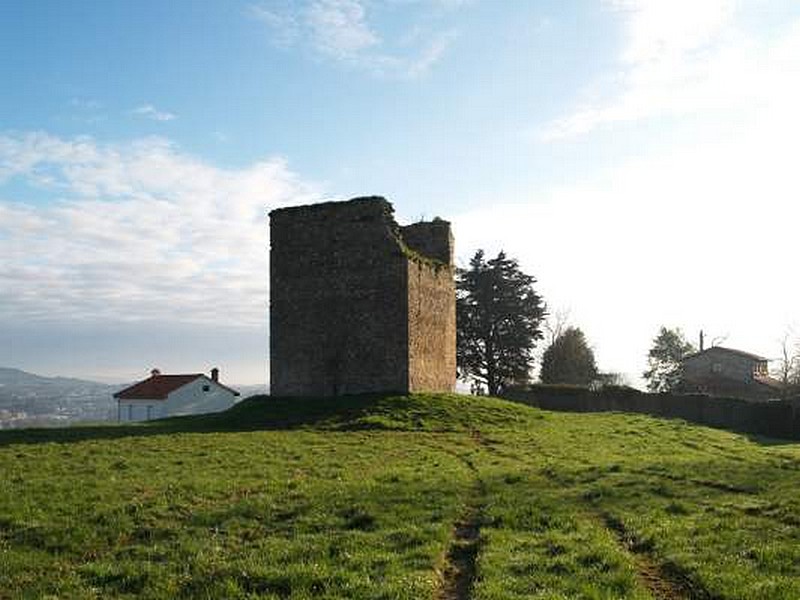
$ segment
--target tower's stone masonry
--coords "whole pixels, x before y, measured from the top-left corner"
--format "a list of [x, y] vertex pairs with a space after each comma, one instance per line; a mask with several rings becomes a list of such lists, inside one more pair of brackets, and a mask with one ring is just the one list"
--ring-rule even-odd
[[278, 396], [323, 396], [375, 392], [451, 391], [455, 384], [455, 295], [452, 236], [449, 223], [438, 219], [399, 228], [393, 217], [393, 206], [382, 197], [368, 197], [271, 211], [270, 296], [270, 346], [271, 394]]

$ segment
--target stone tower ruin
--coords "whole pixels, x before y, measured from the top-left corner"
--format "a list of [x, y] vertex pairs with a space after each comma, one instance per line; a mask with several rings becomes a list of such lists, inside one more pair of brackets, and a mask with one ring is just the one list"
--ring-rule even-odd
[[271, 236], [270, 271], [270, 392], [276, 396], [329, 396], [374, 392], [453, 391], [456, 375], [455, 293], [453, 259], [453, 240], [449, 223], [439, 219], [401, 227], [394, 221], [392, 204], [380, 197], [364, 197], [342, 202], [332, 202], [273, 210], [270, 214]]

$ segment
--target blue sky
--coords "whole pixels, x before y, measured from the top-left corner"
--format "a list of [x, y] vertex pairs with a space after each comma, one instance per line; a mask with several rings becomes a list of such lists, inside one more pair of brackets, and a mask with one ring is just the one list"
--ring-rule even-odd
[[[5, 55], [0, 76], [17, 84], [0, 101], [3, 114], [14, 115], [11, 129], [40, 130], [113, 141], [146, 135], [166, 135], [184, 150], [221, 166], [245, 165], [273, 154], [288, 158], [293, 169], [312, 180], [328, 184], [333, 193], [358, 194], [368, 187], [400, 199], [413, 210], [435, 204], [446, 211], [461, 207], [475, 188], [499, 195], [496, 159], [523, 185], [537, 172], [568, 177], [572, 166], [564, 168], [565, 154], [539, 153], [524, 135], [560, 115], [576, 87], [599, 68], [618, 40], [599, 31], [618, 28], [611, 14], [592, 3], [546, 6], [528, 2], [507, 3], [502, 11], [490, 2], [391, 0], [387, 2], [316, 2], [333, 14], [338, 10], [352, 20], [328, 26], [338, 32], [327, 37], [309, 25], [315, 2], [213, 3], [165, 2], [22, 2], [9, 5], [1, 49]], [[373, 38], [358, 42], [359, 25]], [[359, 5], [362, 12], [360, 19], [351, 13]]]
[[536, 277], [547, 302], [585, 330], [603, 368], [637, 376], [658, 325], [681, 326], [694, 337], [700, 327], [732, 346], [774, 357], [786, 328], [800, 328], [800, 290], [791, 276], [796, 258], [796, 143], [800, 127], [800, 7], [794, 2], [751, 0], [552, 2], [465, 0], [267, 0], [247, 2], [55, 2], [7, 0], [0, 5], [0, 266], [0, 331], [8, 341], [0, 351], [0, 363], [44, 373], [130, 379], [156, 365], [167, 371], [202, 370], [218, 363], [235, 383], [262, 382], [266, 372], [267, 210], [278, 206], [371, 194], [388, 196], [403, 221], [440, 216], [453, 220], [461, 263], [477, 248], [505, 249]]

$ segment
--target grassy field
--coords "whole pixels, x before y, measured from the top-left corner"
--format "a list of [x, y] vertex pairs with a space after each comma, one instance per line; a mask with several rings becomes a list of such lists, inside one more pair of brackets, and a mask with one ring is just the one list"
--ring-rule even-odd
[[663, 598], [800, 599], [800, 445], [751, 438], [674, 421], [619, 414], [560, 414], [485, 398], [422, 395], [407, 397], [357, 397], [323, 401], [252, 398], [221, 415], [175, 419], [139, 425], [3, 432], [0, 436], [0, 598], [470, 598], [488, 600], [527, 598]]

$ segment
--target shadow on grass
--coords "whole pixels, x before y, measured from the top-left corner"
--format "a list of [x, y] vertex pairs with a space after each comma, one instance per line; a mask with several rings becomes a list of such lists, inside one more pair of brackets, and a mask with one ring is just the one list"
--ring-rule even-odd
[[[333, 430], [405, 429], [403, 422], [382, 419], [380, 415], [391, 413], [391, 408], [408, 403], [409, 398], [399, 395], [385, 394], [379, 395], [372, 394], [325, 398], [279, 398], [267, 396], [254, 396], [246, 399], [225, 412], [170, 418], [133, 424], [86, 425], [61, 428], [35, 428], [0, 431], [0, 447], [16, 444], [65, 443], [184, 433], [240, 432], [266, 430], [288, 430], [306, 428]], [[414, 428], [410, 422], [408, 428]]]
[[796, 445], [800, 444], [800, 440], [794, 439], [771, 437], [759, 434], [745, 433], [744, 435], [752, 442], [756, 443], [762, 446], [773, 446]]

